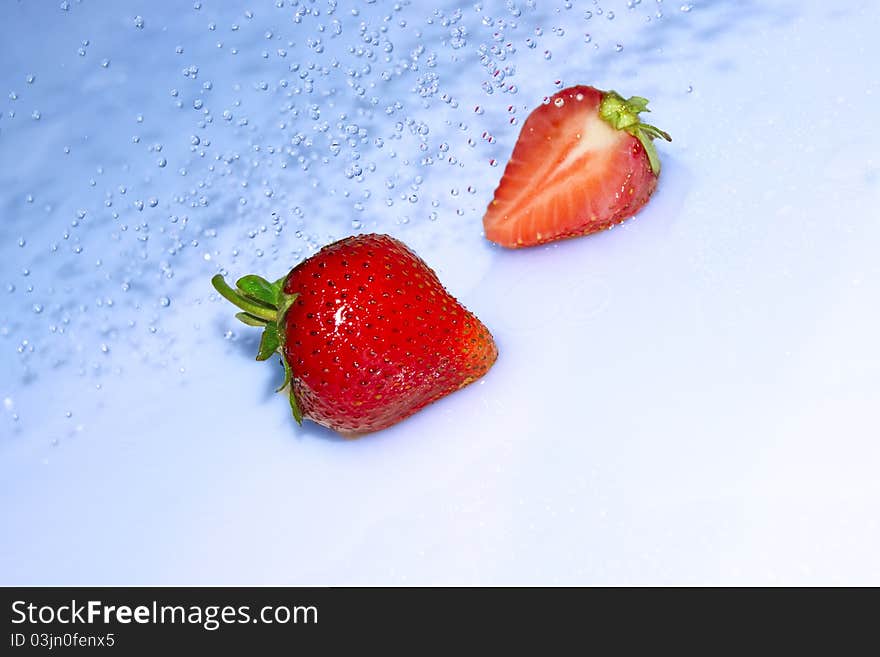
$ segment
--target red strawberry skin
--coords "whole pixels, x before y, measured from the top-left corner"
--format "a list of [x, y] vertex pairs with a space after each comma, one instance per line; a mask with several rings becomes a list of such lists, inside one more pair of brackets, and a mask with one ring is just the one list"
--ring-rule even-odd
[[485, 375], [498, 356], [497, 348], [487, 328], [444, 289], [435, 273], [403, 243], [389, 236], [372, 234], [349, 237], [326, 247], [293, 269], [284, 281], [283, 292], [298, 295], [283, 319], [282, 354], [290, 368], [292, 389], [303, 416], [349, 437], [372, 432], [395, 424], [434, 401]]
[[524, 124], [507, 166], [483, 219], [485, 234], [489, 240], [509, 248], [533, 246], [556, 240], [590, 234], [610, 227], [632, 216], [645, 205], [657, 186], [659, 163], [651, 141], [656, 135], [668, 139], [668, 135], [639, 121], [638, 113], [645, 110], [646, 100], [635, 97], [625, 101], [616, 94], [581, 85], [562, 90], [532, 112]]

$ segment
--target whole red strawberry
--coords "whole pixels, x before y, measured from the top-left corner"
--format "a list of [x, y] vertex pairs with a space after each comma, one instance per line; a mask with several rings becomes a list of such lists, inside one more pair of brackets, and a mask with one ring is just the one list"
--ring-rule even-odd
[[503, 246], [513, 248], [536, 245], [560, 239], [588, 234], [608, 228], [635, 214], [646, 203], [656, 187], [661, 164], [652, 140], [656, 137], [671, 140], [668, 134], [639, 120], [639, 114], [647, 110], [648, 100], [635, 96], [625, 99], [613, 91], [604, 92], [589, 86], [575, 86], [560, 91], [532, 112], [525, 122], [506, 168], [483, 220], [486, 238]]
[[305, 417], [350, 437], [386, 428], [485, 374], [497, 358], [497, 348], [487, 328], [444, 289], [434, 272], [404, 244], [389, 236], [372, 234], [348, 237], [325, 247], [273, 283], [253, 274], [239, 279], [233, 290], [218, 273], [211, 281], [219, 293], [244, 311], [235, 316], [246, 324], [265, 328], [256, 359], [264, 360], [280, 352], [286, 375], [280, 390], [287, 390], [297, 423]]

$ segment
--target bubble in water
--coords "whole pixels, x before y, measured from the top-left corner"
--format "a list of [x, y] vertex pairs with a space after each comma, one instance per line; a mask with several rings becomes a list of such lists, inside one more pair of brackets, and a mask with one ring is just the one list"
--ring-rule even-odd
[[139, 15], [134, 18], [134, 23], [135, 27], [139, 29], [143, 29], [145, 25], [145, 22], [143, 17]]
[[170, 306], [171, 302], [170, 298], [166, 296], [164, 296], [159, 299], [159, 302], [162, 307], [166, 307]]

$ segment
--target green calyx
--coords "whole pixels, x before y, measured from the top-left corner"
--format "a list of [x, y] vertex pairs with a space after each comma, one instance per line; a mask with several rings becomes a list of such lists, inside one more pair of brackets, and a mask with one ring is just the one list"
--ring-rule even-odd
[[609, 91], [603, 93], [603, 99], [599, 107], [599, 116], [614, 128], [628, 133], [640, 141], [648, 157], [651, 168], [656, 177], [660, 171], [660, 160], [652, 140], [659, 137], [671, 142], [670, 135], [656, 127], [642, 122], [638, 115], [642, 112], [651, 112], [647, 107], [649, 100], [636, 96], [625, 99], [614, 91]]
[[242, 310], [234, 316], [248, 326], [262, 327], [263, 331], [256, 358], [260, 361], [266, 360], [276, 353], [280, 354], [286, 377], [277, 392], [287, 391], [294, 419], [301, 425], [303, 416], [293, 390], [290, 367], [284, 355], [285, 328], [284, 323], [286, 314], [299, 295], [284, 293], [283, 288], [286, 277], [270, 282], [257, 275], [247, 275], [238, 280], [234, 289], [225, 282], [223, 275], [217, 274], [210, 281], [219, 294]]

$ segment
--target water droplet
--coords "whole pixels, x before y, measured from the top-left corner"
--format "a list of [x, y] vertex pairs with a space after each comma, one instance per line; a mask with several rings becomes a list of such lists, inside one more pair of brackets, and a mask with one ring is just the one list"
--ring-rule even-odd
[[165, 296], [164, 296], [159, 299], [159, 302], [162, 307], [166, 307], [170, 306], [171, 302], [170, 298]]

